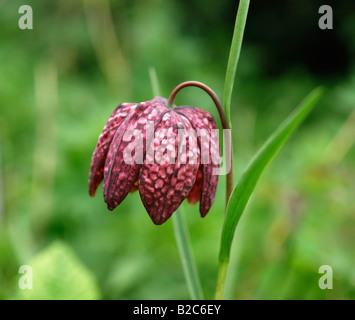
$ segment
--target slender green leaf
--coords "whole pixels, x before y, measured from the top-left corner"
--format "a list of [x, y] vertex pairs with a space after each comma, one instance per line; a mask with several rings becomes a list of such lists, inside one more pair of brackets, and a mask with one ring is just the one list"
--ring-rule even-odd
[[238, 12], [236, 18], [235, 25], [229, 56], [225, 79], [224, 91], [223, 100], [223, 104], [224, 110], [226, 114], [226, 118], [229, 125], [231, 128], [230, 114], [230, 110], [231, 100], [233, 89], [235, 76], [237, 68], [241, 50], [243, 38], [247, 17], [250, 0], [240, 0], [239, 5]]
[[310, 93], [293, 112], [269, 138], [249, 163], [237, 184], [233, 190], [227, 208], [222, 234], [220, 253], [220, 263], [224, 263], [229, 260], [231, 246], [236, 228], [239, 220], [246, 206], [260, 176], [264, 169], [270, 161], [276, 154], [290, 135], [300, 124], [309, 113], [321, 97], [323, 91], [320, 87]]

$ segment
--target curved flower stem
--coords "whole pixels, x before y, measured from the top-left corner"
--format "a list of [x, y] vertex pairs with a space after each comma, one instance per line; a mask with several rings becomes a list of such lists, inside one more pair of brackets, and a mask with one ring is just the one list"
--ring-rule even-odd
[[[183, 88], [190, 86], [194, 86], [199, 88], [205, 91], [212, 99], [218, 111], [222, 126], [223, 130], [224, 129], [230, 130], [231, 129], [227, 121], [223, 106], [215, 92], [210, 88], [206, 85], [200, 82], [196, 81], [186, 81], [177, 86], [172, 92], [168, 100], [168, 107], [170, 108], [173, 106], [175, 97], [178, 92]], [[230, 135], [230, 139], [228, 139], [226, 147], [229, 149], [230, 159], [227, 159], [231, 164], [229, 173], [227, 174], [226, 189], [226, 207], [231, 194], [233, 187], [233, 154], [231, 137]]]
[[203, 90], [210, 95], [210, 96], [214, 102], [218, 111], [221, 121], [223, 129], [230, 129], [226, 117], [222, 104], [214, 91], [206, 85], [200, 82], [196, 81], [186, 81], [177, 86], [172, 92], [168, 100], [168, 107], [172, 107], [176, 95], [182, 88], [190, 86], [194, 86], [199, 88]]

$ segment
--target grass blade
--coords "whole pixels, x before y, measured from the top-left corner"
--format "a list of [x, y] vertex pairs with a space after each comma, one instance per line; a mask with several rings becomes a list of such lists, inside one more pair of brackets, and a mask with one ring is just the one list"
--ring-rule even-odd
[[185, 221], [183, 216], [184, 212], [180, 206], [179, 208], [172, 217], [176, 240], [178, 248], [180, 254], [180, 258], [183, 268], [187, 284], [190, 294], [192, 300], [202, 300], [203, 298], [200, 282], [194, 257], [192, 251], [189, 235]]
[[226, 213], [222, 234], [219, 261], [220, 262], [217, 283], [216, 298], [220, 299], [223, 298], [223, 293], [226, 274], [230, 256], [230, 251], [233, 239], [238, 222], [246, 206], [260, 176], [267, 165], [276, 154], [291, 134], [301, 123], [313, 108], [320, 98], [323, 91], [320, 87], [311, 92], [270, 137], [252, 159], [249, 163], [234, 189], [229, 200]]
[[229, 127], [231, 127], [230, 113], [230, 109], [232, 93], [233, 89], [235, 76], [237, 68], [240, 55], [245, 27], [246, 23], [250, 0], [240, 0], [233, 34], [227, 67], [225, 78], [224, 92], [223, 99], [223, 105]]

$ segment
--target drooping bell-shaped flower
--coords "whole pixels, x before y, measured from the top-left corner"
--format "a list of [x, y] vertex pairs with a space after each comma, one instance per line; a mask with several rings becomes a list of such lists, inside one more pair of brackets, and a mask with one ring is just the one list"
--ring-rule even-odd
[[152, 100], [140, 103], [123, 103], [114, 110], [103, 129], [92, 157], [91, 167], [89, 177], [89, 195], [94, 196], [98, 186], [103, 180], [103, 193], [108, 209], [112, 210], [122, 202], [130, 191], [138, 190], [143, 204], [155, 225], [164, 223], [180, 205], [186, 197], [191, 205], [200, 201], [200, 212], [202, 217], [206, 216], [212, 205], [215, 197], [218, 180], [219, 156], [220, 154], [218, 140], [214, 134], [216, 127], [215, 121], [211, 114], [203, 110], [189, 106], [176, 107], [171, 109], [167, 106], [168, 99], [157, 97]]

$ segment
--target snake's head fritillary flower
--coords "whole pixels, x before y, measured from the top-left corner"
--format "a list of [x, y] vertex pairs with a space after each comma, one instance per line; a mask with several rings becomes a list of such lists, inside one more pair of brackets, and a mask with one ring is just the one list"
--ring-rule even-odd
[[91, 167], [89, 177], [89, 195], [94, 196], [98, 186], [103, 179], [103, 193], [108, 209], [112, 210], [120, 204], [130, 192], [138, 189], [142, 202], [153, 222], [158, 225], [163, 223], [167, 220], [186, 198], [191, 205], [200, 201], [200, 211], [202, 218], [207, 214], [213, 203], [218, 182], [218, 176], [215, 172], [219, 166], [219, 148], [218, 139], [213, 139], [213, 132], [216, 128], [216, 122], [210, 113], [197, 108], [188, 106], [176, 107], [172, 109], [167, 107], [167, 98], [156, 97], [152, 100], [140, 103], [123, 103], [114, 110], [103, 129], [92, 157]]

